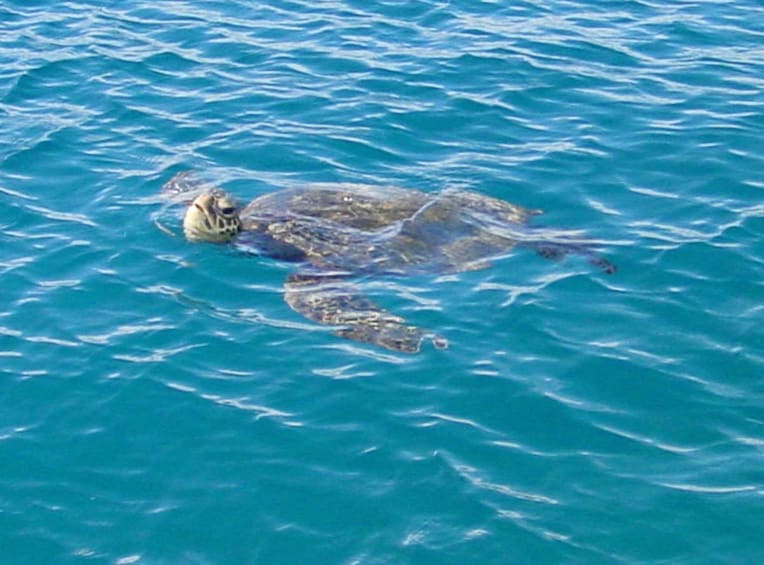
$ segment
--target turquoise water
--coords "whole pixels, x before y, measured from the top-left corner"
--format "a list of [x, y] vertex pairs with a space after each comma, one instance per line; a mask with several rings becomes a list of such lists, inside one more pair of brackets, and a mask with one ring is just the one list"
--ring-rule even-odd
[[[764, 7], [752, 0], [710, 2], [594, 1], [291, 1], [25, 2], [0, 2], [0, 526], [1, 563], [579, 563], [583, 562], [754, 563], [764, 560], [764, 288]], [[390, 309], [449, 338], [450, 348], [408, 356], [343, 341], [287, 309], [280, 291], [289, 267], [264, 258], [244, 258], [219, 246], [190, 244], [157, 229], [158, 189], [174, 172], [196, 169], [245, 200], [279, 187], [329, 181], [393, 184], [429, 191], [457, 186], [544, 210], [543, 224], [584, 230], [620, 268], [608, 277], [576, 257], [553, 263], [521, 249], [481, 272], [366, 281], [366, 291]]]

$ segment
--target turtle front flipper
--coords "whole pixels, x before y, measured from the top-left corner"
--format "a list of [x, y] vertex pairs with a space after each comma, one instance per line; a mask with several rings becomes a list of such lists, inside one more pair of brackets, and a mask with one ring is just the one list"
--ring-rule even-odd
[[186, 199], [193, 200], [194, 196], [205, 189], [210, 188], [207, 184], [195, 176], [193, 172], [189, 171], [184, 171], [176, 174], [162, 186], [161, 190], [162, 194], [171, 197], [179, 197]]
[[336, 335], [356, 341], [374, 344], [390, 350], [409, 353], [417, 353], [424, 339], [430, 338], [434, 346], [440, 349], [448, 347], [445, 339], [421, 328], [406, 324], [405, 320], [386, 311], [362, 294], [343, 276], [317, 273], [298, 272], [289, 276], [285, 285], [286, 289], [285, 300], [292, 309], [313, 321], [323, 324], [337, 326]]

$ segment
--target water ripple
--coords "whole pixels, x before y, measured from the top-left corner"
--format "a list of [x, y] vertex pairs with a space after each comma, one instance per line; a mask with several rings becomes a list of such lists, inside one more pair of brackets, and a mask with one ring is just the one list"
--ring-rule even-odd
[[[117, 4], [77, 0], [58, 5], [6, 2], [0, 9], [0, 258], [0, 385], [7, 407], [0, 422], [0, 498], [8, 517], [3, 549], [27, 562], [88, 557], [118, 563], [149, 561], [306, 561], [320, 555], [337, 562], [493, 561], [531, 557], [538, 561], [687, 561], [698, 555], [746, 563], [759, 557], [762, 437], [762, 286], [764, 9], [752, 0], [696, 3], [552, 1], [358, 1], [186, 2]], [[244, 201], [275, 188], [315, 182], [361, 182], [423, 189], [466, 188], [546, 211], [541, 224], [585, 232], [620, 266], [617, 276], [601, 277], [580, 260], [549, 262], [520, 249], [483, 271], [361, 283], [391, 310], [449, 337], [450, 349], [407, 358], [341, 340], [289, 311], [281, 297], [288, 266], [210, 246], [190, 245], [155, 228], [154, 219], [179, 233], [179, 210], [164, 207], [156, 191], [175, 171], [196, 168]]]

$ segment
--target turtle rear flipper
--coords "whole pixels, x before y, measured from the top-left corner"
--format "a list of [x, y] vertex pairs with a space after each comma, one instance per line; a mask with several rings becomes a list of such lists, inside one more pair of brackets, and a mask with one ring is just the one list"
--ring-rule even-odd
[[445, 339], [421, 328], [407, 324], [403, 319], [388, 312], [360, 293], [343, 276], [314, 273], [297, 273], [289, 276], [285, 285], [286, 289], [285, 300], [292, 309], [315, 322], [340, 327], [334, 332], [339, 336], [356, 341], [374, 344], [395, 351], [410, 353], [418, 352], [424, 339], [430, 338], [434, 346], [441, 349], [448, 346]]
[[615, 265], [585, 245], [580, 244], [553, 242], [533, 242], [526, 245], [531, 247], [541, 256], [548, 259], [557, 260], [561, 259], [570, 253], [581, 255], [585, 257], [589, 263], [598, 267], [607, 274], [615, 273], [617, 269]]

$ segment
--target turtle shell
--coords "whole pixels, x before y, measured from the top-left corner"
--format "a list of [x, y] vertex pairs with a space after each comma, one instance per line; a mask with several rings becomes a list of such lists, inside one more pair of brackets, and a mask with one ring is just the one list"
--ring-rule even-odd
[[500, 200], [461, 190], [446, 190], [435, 194], [392, 187], [375, 187], [353, 184], [335, 184], [281, 190], [264, 195], [254, 200], [240, 212], [243, 229], [266, 234], [275, 241], [300, 250], [308, 261], [318, 267], [375, 272], [414, 272], [418, 270], [435, 270], [456, 271], [474, 268], [488, 257], [507, 252], [521, 237], [528, 218], [537, 212]]

